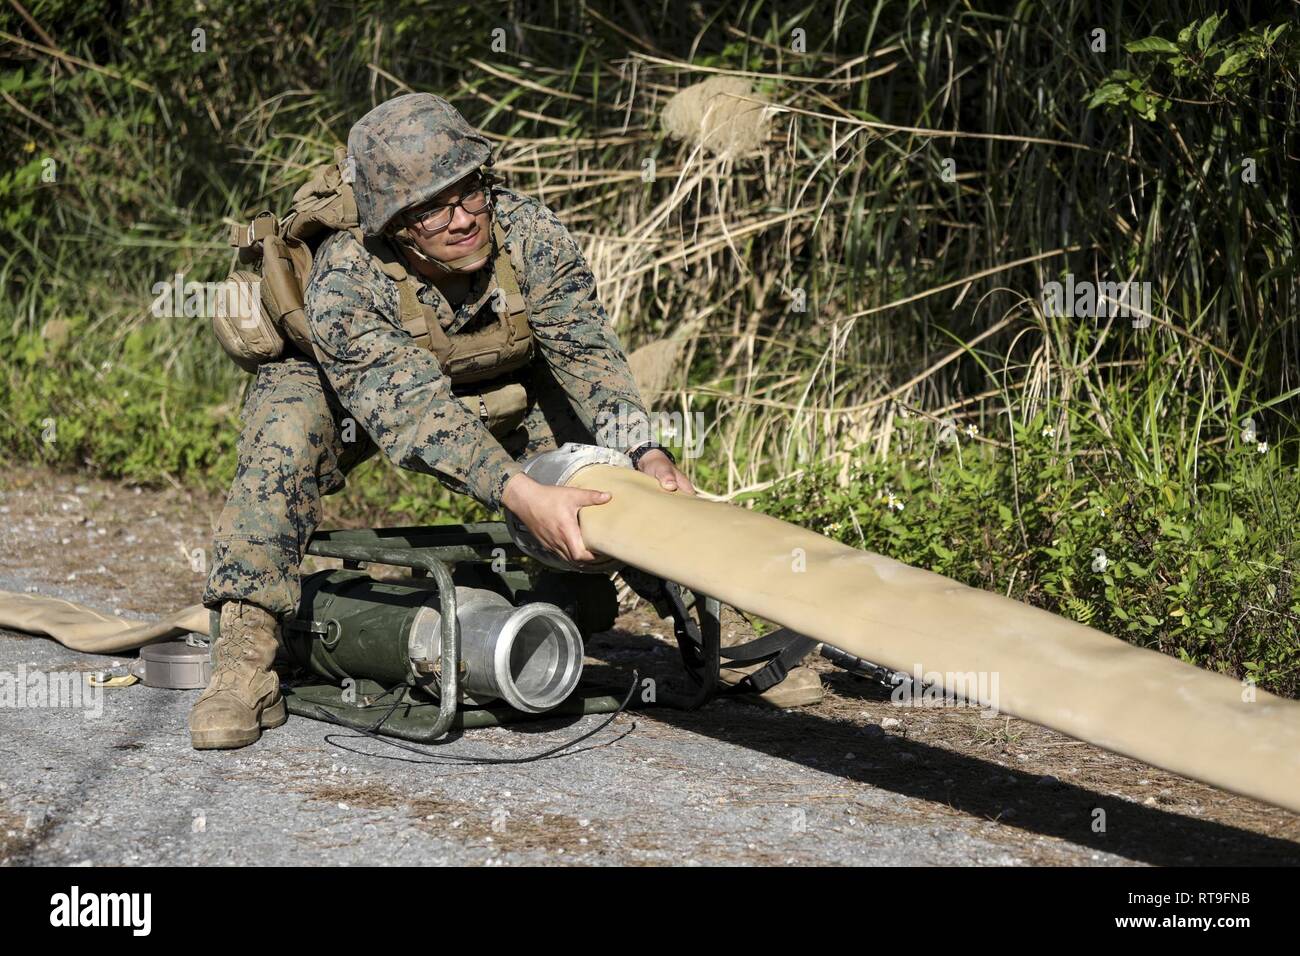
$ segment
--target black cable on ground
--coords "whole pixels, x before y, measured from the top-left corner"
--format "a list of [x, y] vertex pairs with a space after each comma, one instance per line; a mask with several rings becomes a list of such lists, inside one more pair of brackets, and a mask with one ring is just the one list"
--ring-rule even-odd
[[[571, 756], [580, 751], [566, 754], [561, 753], [602, 731], [624, 711], [634, 695], [639, 682], [639, 671], [634, 670], [629, 690], [618, 708], [596, 727], [571, 740], [539, 753], [519, 758], [494, 758], [435, 754], [416, 745], [381, 734], [380, 728], [402, 703], [399, 696], [387, 712], [374, 723], [368, 726], [353, 723], [327, 711], [317, 704], [312, 705], [320, 720], [347, 729], [357, 731], [360, 735], [399, 749], [434, 759], [411, 762], [483, 765], [499, 765], [522, 764], [563, 756]], [[327, 734], [324, 739], [332, 745], [351, 752], [386, 759], [404, 759], [398, 757], [353, 750], [336, 742], [333, 734]], [[380, 695], [379, 700], [395, 691], [395, 687]], [[633, 727], [615, 740], [622, 739]]]

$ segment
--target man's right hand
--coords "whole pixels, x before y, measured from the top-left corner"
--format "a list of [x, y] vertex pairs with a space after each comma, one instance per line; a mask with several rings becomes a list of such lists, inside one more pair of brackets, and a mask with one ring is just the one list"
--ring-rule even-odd
[[608, 492], [545, 485], [520, 472], [508, 480], [503, 490], [502, 502], [547, 549], [574, 563], [600, 560], [583, 543], [578, 518], [578, 510], [584, 507], [606, 503], [611, 497]]

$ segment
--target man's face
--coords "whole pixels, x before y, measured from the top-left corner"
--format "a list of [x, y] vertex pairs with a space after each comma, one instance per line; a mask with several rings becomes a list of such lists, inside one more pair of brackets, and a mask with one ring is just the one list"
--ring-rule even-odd
[[[490, 212], [487, 206], [486, 193], [477, 174], [473, 174], [441, 192], [431, 201], [403, 214], [409, 235], [423, 253], [436, 260], [447, 262], [462, 258], [482, 249], [490, 238]], [[466, 271], [475, 271], [489, 263], [486, 259]]]

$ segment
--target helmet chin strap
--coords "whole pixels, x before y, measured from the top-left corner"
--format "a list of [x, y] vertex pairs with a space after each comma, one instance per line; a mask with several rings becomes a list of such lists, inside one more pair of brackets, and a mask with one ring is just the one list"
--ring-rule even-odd
[[440, 260], [425, 254], [411, 237], [407, 228], [397, 231], [393, 236], [402, 251], [413, 259], [437, 271], [448, 273], [463, 273], [472, 271], [490, 258], [495, 240], [491, 228], [491, 214], [489, 211], [489, 241], [477, 250], [466, 255], [450, 260]]
[[437, 271], [448, 273], [463, 273], [473, 271], [491, 256], [491, 240], [478, 250], [465, 256], [446, 261], [431, 257], [424, 253], [404, 231], [394, 237], [404, 253], [413, 259]]

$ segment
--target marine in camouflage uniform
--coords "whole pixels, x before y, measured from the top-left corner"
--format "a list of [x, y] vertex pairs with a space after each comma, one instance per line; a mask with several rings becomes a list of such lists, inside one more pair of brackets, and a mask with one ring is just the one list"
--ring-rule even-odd
[[[491, 186], [487, 240], [457, 259], [431, 259], [429, 248], [455, 248], [446, 240], [428, 245], [412, 238], [412, 218], [425, 222], [430, 204], [491, 162], [490, 145], [445, 101], [428, 94], [411, 94], [382, 103], [355, 125], [349, 137], [359, 227], [336, 230], [317, 248], [302, 299], [312, 355], [296, 350], [261, 366], [243, 407], [237, 475], [215, 533], [213, 564], [202, 602], [221, 611], [212, 680], [190, 714], [191, 739], [197, 749], [243, 747], [288, 718], [272, 666], [279, 639], [279, 618], [299, 609], [301, 560], [322, 516], [321, 497], [341, 490], [351, 468], [379, 450], [396, 466], [429, 474], [495, 510], [503, 504], [506, 484], [523, 470], [516, 461], [572, 440], [628, 450], [645, 443], [649, 421], [622, 350], [596, 295], [594, 278], [572, 236], [545, 205], [505, 189]], [[525, 398], [512, 421], [492, 421], [483, 389], [522, 385]], [[638, 467], [655, 472], [663, 488], [691, 492], [688, 478], [652, 453]], [[581, 557], [573, 509], [556, 544]], [[599, 503], [601, 493], [570, 489], [547, 489], [570, 502]], [[526, 476], [516, 496], [526, 511], [538, 502]], [[464, 193], [446, 215], [449, 227], [460, 209], [477, 218]], [[465, 289], [465, 300], [453, 305], [439, 289]], [[424, 230], [426, 242], [447, 227]], [[422, 278], [424, 271], [440, 276], [442, 283]]]
[[[282, 359], [262, 365], [244, 403], [236, 478], [215, 532], [213, 562], [202, 602], [221, 611], [213, 678], [189, 715], [192, 744], [201, 750], [244, 746], [288, 718], [272, 666], [279, 639], [279, 618], [298, 610], [301, 560], [322, 516], [321, 497], [339, 491], [354, 466], [379, 450], [396, 466], [427, 473], [493, 509], [500, 508], [506, 483], [522, 470], [517, 459], [572, 441], [619, 437], [601, 418], [646, 415], [621, 347], [596, 296], [594, 279], [574, 240], [548, 208], [509, 190], [493, 187], [485, 251], [448, 262], [427, 259], [404, 231], [392, 228], [407, 210], [425, 205], [491, 162], [490, 144], [445, 101], [427, 94], [411, 94], [381, 104], [355, 125], [348, 139], [359, 228], [335, 232], [316, 250], [303, 299], [313, 355], [290, 348]], [[403, 322], [402, 291], [410, 292], [414, 277], [425, 339], [432, 343], [435, 321], [444, 341], [470, 342], [476, 330], [507, 326], [497, 312], [516, 286], [526, 308], [528, 352], [514, 349], [518, 362], [485, 363], [490, 386], [523, 384], [528, 402], [493, 435], [477, 394], [484, 386], [443, 370], [433, 343], [426, 348]], [[463, 272], [469, 279], [466, 299], [454, 305], [412, 264], [423, 258], [443, 272]], [[406, 256], [407, 269], [385, 269]]]
[[[336, 232], [317, 251], [305, 304], [319, 361], [297, 356], [262, 365], [244, 404], [237, 476], [216, 530], [213, 565], [202, 601], [211, 608], [229, 599], [249, 601], [277, 614], [296, 612], [299, 599], [299, 564], [321, 517], [321, 497], [342, 489], [347, 471], [380, 449], [395, 466], [432, 475], [492, 509], [500, 508], [503, 485], [521, 469], [517, 461], [569, 441], [612, 444], [606, 423], [635, 421], [646, 414], [624, 354], [596, 294], [594, 278], [574, 239], [551, 211], [537, 201], [499, 187], [494, 190], [494, 216], [507, 231], [507, 248], [525, 298], [538, 354], [526, 369], [505, 377], [524, 385], [531, 403], [521, 426], [500, 437], [491, 433], [472, 402], [458, 397], [433, 353], [415, 343], [398, 318], [398, 285], [351, 233]], [[431, 282], [421, 281], [419, 300], [434, 309], [449, 336], [497, 321], [493, 269], [475, 271], [467, 302], [454, 309]]]

